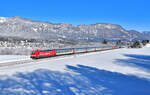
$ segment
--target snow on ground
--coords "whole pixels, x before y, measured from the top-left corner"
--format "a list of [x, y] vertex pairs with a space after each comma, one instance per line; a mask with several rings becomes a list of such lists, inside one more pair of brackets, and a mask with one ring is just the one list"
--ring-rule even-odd
[[29, 56], [19, 55], [0, 55], [0, 63], [3, 63], [16, 61], [27, 60], [31, 58]]
[[150, 44], [146, 44], [146, 47], [150, 47]]
[[[143, 49], [125, 49], [115, 50], [99, 52], [86, 54], [80, 55], [75, 55], [66, 57], [62, 57], [56, 58], [50, 60], [46, 60], [39, 62], [34, 62], [34, 64], [32, 63], [20, 65], [18, 66], [10, 67], [11, 69], [11, 71], [6, 71], [10, 68], [2, 69], [2, 70], [0, 74], [14, 74], [17, 72], [31, 72], [37, 69], [47, 69], [55, 71], [68, 72], [66, 65], [75, 66], [80, 65], [84, 65], [97, 68], [100, 69], [109, 71], [114, 72], [118, 72], [118, 73], [134, 75], [136, 76], [145, 78], [150, 79], [150, 75], [149, 71], [148, 71], [144, 68], [137, 66], [132, 66], [132, 64], [128, 64], [128, 65], [124, 63], [120, 62], [117, 61], [120, 59], [128, 59], [128, 56], [124, 56], [124, 55], [133, 54], [142, 54], [147, 55], [150, 53], [147, 51], [150, 51], [149, 48], [145, 48]], [[14, 56], [12, 59], [13, 60], [16, 58], [17, 61], [19, 57]], [[20, 56], [20, 60], [21, 58], [25, 59], [25, 57], [24, 56]], [[10, 59], [10, 57], [8, 61], [12, 61]], [[27, 59], [30, 57], [26, 57]]]
[[45, 60], [38, 62], [31, 63], [18, 65], [10, 67], [6, 67], [0, 68], [0, 95], [16, 94], [23, 95], [40, 95], [42, 94], [47, 95], [51, 94], [56, 95], [150, 95], [149, 87], [150, 87], [150, 47], [146, 47], [141, 49], [121, 49], [113, 50], [98, 52], [91, 53], [79, 55], [74, 55], [62, 57], [54, 58], [50, 58], [50, 60]]

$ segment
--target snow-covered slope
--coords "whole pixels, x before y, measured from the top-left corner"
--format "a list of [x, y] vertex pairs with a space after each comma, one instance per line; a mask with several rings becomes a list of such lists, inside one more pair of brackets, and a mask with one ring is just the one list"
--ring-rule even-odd
[[4, 63], [17, 61], [28, 60], [30, 59], [30, 56], [18, 55], [0, 55], [0, 63]]
[[150, 47], [150, 44], [147, 44], [146, 47]]
[[64, 57], [52, 58], [48, 60], [44, 60], [39, 62], [30, 63], [26, 64], [18, 65], [10, 67], [6, 67], [0, 68], [0, 94], [5, 95], [11, 94], [28, 95], [42, 95], [40, 94], [49, 95], [49, 94], [56, 95], [112, 95], [149, 95], [150, 93], [149, 89], [150, 85], [150, 56], [149, 51], [150, 53], [150, 47], [146, 47], [141, 49], [122, 49], [114, 50], [99, 52], [85, 54], [79, 55], [66, 56]]
[[132, 30], [130, 31], [125, 30], [124, 28], [119, 25], [113, 24], [99, 23], [87, 25], [82, 24], [80, 25], [75, 26], [71, 24], [57, 24], [44, 22], [34, 21], [25, 18], [19, 17], [10, 17], [8, 18], [0, 17], [0, 36], [5, 37], [26, 38], [24, 39], [46, 39], [50, 41], [52, 41], [56, 40], [56, 43], [60, 39], [63, 41], [69, 41], [74, 42], [72, 41], [85, 42], [90, 41], [94, 42], [101, 41], [104, 39], [109, 40], [130, 40], [130, 36], [132, 36], [132, 40], [136, 40], [136, 39], [140, 40], [144, 39], [148, 39], [150, 38], [148, 34], [147, 36], [148, 33], [141, 33], [137, 31]]

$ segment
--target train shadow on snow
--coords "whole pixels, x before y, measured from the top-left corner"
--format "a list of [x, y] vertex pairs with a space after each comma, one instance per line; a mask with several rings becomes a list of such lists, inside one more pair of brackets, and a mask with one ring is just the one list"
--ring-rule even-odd
[[70, 70], [76, 73], [74, 74], [65, 72], [65, 73], [62, 72], [52, 71], [45, 69], [39, 69], [33, 72], [27, 73], [18, 73], [14, 75], [12, 76], [14, 77], [2, 76], [0, 78], [0, 95], [150, 95], [150, 89], [149, 91], [150, 83], [150, 82], [144, 79], [141, 79], [134, 76], [123, 75], [123, 74], [111, 72], [103, 70], [101, 70], [91, 67], [80, 65], [76, 66], [72, 66], [68, 65], [66, 67]]

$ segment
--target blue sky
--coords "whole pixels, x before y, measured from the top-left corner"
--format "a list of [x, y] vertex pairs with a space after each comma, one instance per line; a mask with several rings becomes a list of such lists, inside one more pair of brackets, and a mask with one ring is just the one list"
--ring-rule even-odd
[[100, 22], [105, 23], [109, 23], [118, 24], [129, 30], [132, 29], [140, 31], [150, 31], [150, 0], [1, 0], [0, 9], [0, 16], [4, 17], [19, 16], [32, 19], [34, 20], [47, 21], [55, 23], [68, 23], [76, 25], [81, 24], [94, 24]]

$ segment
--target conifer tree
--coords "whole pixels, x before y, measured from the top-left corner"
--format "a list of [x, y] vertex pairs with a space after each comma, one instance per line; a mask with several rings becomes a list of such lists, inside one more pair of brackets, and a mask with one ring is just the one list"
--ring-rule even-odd
[[107, 44], [107, 42], [104, 38], [103, 44]]

